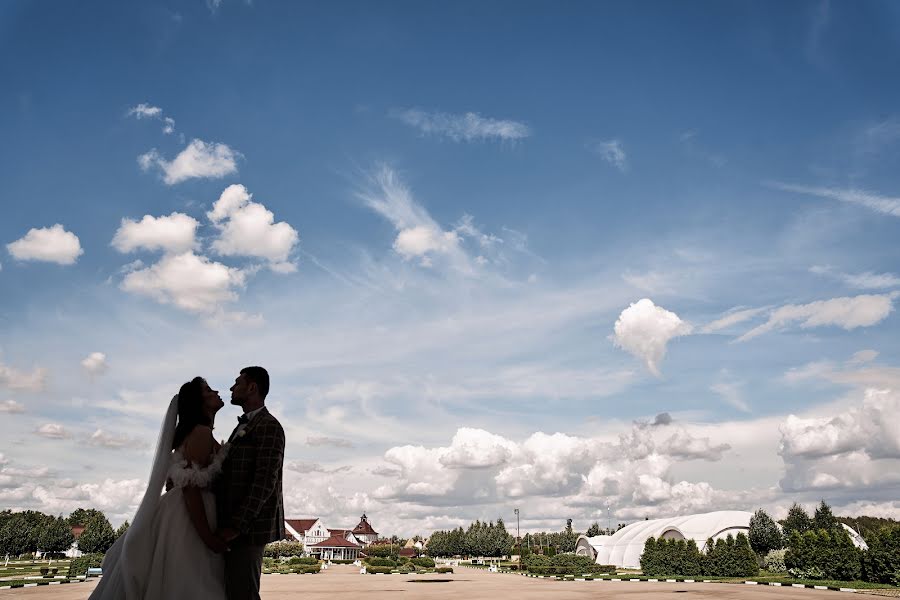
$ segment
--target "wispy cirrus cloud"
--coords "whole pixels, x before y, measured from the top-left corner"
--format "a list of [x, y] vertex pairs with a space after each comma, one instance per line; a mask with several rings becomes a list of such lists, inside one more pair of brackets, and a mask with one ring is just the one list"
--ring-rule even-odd
[[157, 119], [163, 122], [163, 133], [167, 134], [171, 134], [175, 132], [175, 120], [163, 114], [163, 110], [159, 107], [151, 105], [147, 103], [141, 103], [131, 108], [127, 112], [127, 116], [132, 116], [138, 119]]
[[437, 111], [426, 111], [419, 109], [406, 109], [392, 112], [393, 117], [418, 130], [424, 135], [431, 135], [451, 140], [455, 142], [493, 141], [515, 141], [527, 138], [531, 135], [531, 130], [526, 124], [515, 121], [485, 117], [473, 112], [454, 114]]
[[628, 163], [627, 156], [622, 143], [619, 139], [611, 139], [609, 140], [595, 140], [588, 143], [587, 148], [591, 151], [597, 154], [607, 162], [623, 173], [628, 170]]
[[843, 282], [851, 287], [859, 289], [884, 289], [896, 287], [900, 287], [900, 277], [892, 273], [877, 273], [869, 271], [854, 274], [837, 271], [831, 267], [826, 265], [815, 265], [809, 269], [811, 273], [827, 276]]
[[798, 185], [774, 181], [766, 184], [780, 190], [836, 200], [843, 202], [862, 206], [878, 213], [896, 217], [900, 217], [900, 198], [880, 195], [876, 193], [854, 188], [841, 188]]

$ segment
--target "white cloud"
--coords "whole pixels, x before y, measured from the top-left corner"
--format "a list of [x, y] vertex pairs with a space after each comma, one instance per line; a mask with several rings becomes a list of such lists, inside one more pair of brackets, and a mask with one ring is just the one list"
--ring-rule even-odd
[[395, 116], [404, 123], [418, 129], [423, 135], [433, 135], [446, 138], [456, 142], [463, 141], [467, 142], [489, 140], [512, 141], [523, 139], [531, 135], [530, 127], [522, 123], [509, 120], [499, 120], [480, 116], [476, 113], [470, 112], [463, 114], [451, 114], [440, 112], [428, 112], [417, 109], [409, 109], [396, 112]]
[[309, 446], [329, 446], [341, 448], [351, 448], [354, 446], [352, 442], [346, 439], [323, 436], [308, 436], [305, 443]]
[[146, 296], [164, 304], [171, 304], [188, 311], [200, 313], [212, 313], [221, 309], [223, 304], [233, 301], [237, 298], [236, 289], [245, 286], [246, 274], [239, 269], [226, 266], [190, 252], [180, 254], [166, 255], [157, 264], [128, 273], [119, 286], [125, 291]]
[[186, 252], [196, 248], [196, 231], [199, 224], [195, 219], [185, 214], [174, 212], [167, 216], [154, 217], [150, 215], [146, 215], [139, 221], [124, 218], [116, 232], [111, 245], [120, 252], [125, 253], [140, 249], [153, 251], [158, 250], [177, 253]]
[[93, 352], [81, 361], [81, 365], [88, 374], [92, 375], [102, 375], [108, 370], [109, 366], [106, 359], [106, 355], [101, 352]]
[[885, 289], [889, 288], [900, 287], [900, 277], [890, 273], [875, 273], [870, 271], [854, 274], [838, 272], [828, 266], [816, 265], [810, 268], [810, 272], [817, 274], [828, 276], [843, 282], [848, 286], [859, 289]]
[[91, 446], [95, 446], [118, 449], [127, 447], [132, 449], [144, 447], [146, 445], [141, 442], [124, 435], [118, 435], [110, 433], [101, 428], [96, 430], [87, 438], [86, 443]]
[[159, 118], [162, 114], [162, 109], [158, 107], [150, 105], [146, 103], [141, 103], [130, 109], [127, 114], [130, 116], [134, 116], [138, 119], [149, 118]]
[[69, 437], [69, 433], [62, 425], [54, 423], [48, 423], [39, 427], [35, 432], [36, 434], [49, 439], [63, 439]]
[[195, 139], [171, 161], [166, 160], [154, 149], [138, 157], [139, 165], [144, 172], [156, 166], [162, 171], [164, 182], [170, 186], [193, 178], [203, 178], [218, 179], [237, 172], [237, 161], [242, 155], [223, 143], [209, 143]]
[[649, 370], [655, 375], [660, 376], [659, 366], [666, 353], [666, 347], [669, 341], [676, 337], [690, 334], [693, 328], [674, 313], [655, 305], [650, 299], [642, 299], [622, 311], [615, 324], [613, 340], [615, 345], [638, 358], [644, 360]]
[[750, 407], [743, 398], [739, 383], [735, 382], [719, 382], [710, 386], [711, 391], [721, 396], [724, 401], [733, 407], [743, 412], [750, 412]]
[[295, 264], [290, 261], [290, 255], [299, 240], [298, 232], [286, 222], [274, 223], [274, 214], [261, 204], [251, 201], [252, 196], [243, 185], [235, 184], [225, 189], [208, 214], [209, 218], [219, 230], [219, 236], [212, 244], [213, 251], [223, 256], [246, 256], [266, 259], [273, 271], [284, 273], [296, 270]]
[[63, 265], [69, 265], [74, 264], [79, 256], [83, 254], [79, 239], [75, 234], [65, 230], [61, 224], [56, 224], [48, 228], [33, 228], [22, 238], [6, 245], [8, 250], [15, 259], [23, 261], [36, 261], [51, 262]]
[[607, 162], [623, 173], [627, 171], [628, 167], [627, 157], [622, 144], [620, 140], [615, 139], [605, 141], [601, 140], [594, 141], [588, 144], [588, 148], [592, 151], [598, 154]]
[[506, 463], [513, 455], [516, 449], [513, 443], [504, 438], [481, 429], [465, 428], [460, 428], [454, 436], [449, 447], [438, 459], [443, 466], [450, 468], [477, 468], [494, 467]]
[[30, 372], [25, 372], [4, 364], [0, 361], [0, 385], [12, 390], [19, 391], [39, 392], [45, 389], [47, 374], [47, 370], [42, 368], [35, 368]]
[[841, 201], [862, 206], [876, 212], [891, 216], [900, 217], [900, 198], [883, 196], [863, 190], [796, 185], [772, 181], [771, 186], [777, 189]]
[[752, 318], [766, 310], [766, 308], [752, 308], [750, 309], [741, 309], [730, 312], [724, 316], [704, 326], [700, 330], [701, 333], [712, 333], [732, 326], [743, 322]]
[[802, 329], [823, 326], [837, 326], [847, 330], [875, 325], [887, 317], [893, 310], [893, 300], [897, 297], [897, 292], [883, 295], [862, 295], [851, 297], [843, 297], [817, 301], [801, 305], [786, 305], [772, 310], [767, 321], [742, 335], [737, 341], [742, 342], [774, 330], [782, 329], [797, 321]]
[[[25, 409], [23, 405], [13, 400], [6, 400], [1, 402], [0, 403], [0, 413], [11, 414], [16, 414], [23, 413]], [[0, 458], [2, 458], [2, 454], [0, 454]]]
[[871, 349], [864, 349], [866, 350], [861, 350], [853, 354], [851, 358], [847, 361], [849, 365], [858, 365], [867, 363], [873, 361], [878, 357], [879, 353], [878, 351]]

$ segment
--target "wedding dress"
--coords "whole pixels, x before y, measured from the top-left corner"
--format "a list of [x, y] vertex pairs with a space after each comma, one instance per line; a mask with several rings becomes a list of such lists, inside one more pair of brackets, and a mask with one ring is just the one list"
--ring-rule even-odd
[[[222, 556], [214, 553], [202, 542], [193, 525], [183, 499], [183, 490], [188, 485], [202, 489], [201, 494], [211, 530], [216, 531], [216, 501], [208, 487], [220, 471], [228, 450], [227, 444], [220, 449], [206, 467], [191, 466], [179, 450], [172, 452], [177, 408], [177, 396], [172, 399], [161, 431], [148, 488], [131, 526], [108, 551], [103, 562], [103, 575], [89, 600], [199, 600], [225, 598], [224, 561]], [[161, 493], [167, 479], [174, 485], [168, 492]]]

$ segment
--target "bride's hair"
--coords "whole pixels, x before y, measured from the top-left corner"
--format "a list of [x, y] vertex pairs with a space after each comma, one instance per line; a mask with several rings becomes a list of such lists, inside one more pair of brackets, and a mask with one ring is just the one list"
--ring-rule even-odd
[[212, 426], [210, 419], [204, 411], [203, 393], [206, 382], [202, 377], [196, 377], [181, 386], [178, 396], [178, 418], [172, 448], [176, 449], [181, 445], [196, 425]]

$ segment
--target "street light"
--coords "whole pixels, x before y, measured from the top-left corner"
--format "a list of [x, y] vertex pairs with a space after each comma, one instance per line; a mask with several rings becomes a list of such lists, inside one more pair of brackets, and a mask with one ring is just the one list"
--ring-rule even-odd
[[516, 535], [517, 540], [518, 550], [518, 571], [521, 572], [521, 542], [519, 526], [519, 509], [515, 507], [514, 512], [516, 516], [517, 536]]

